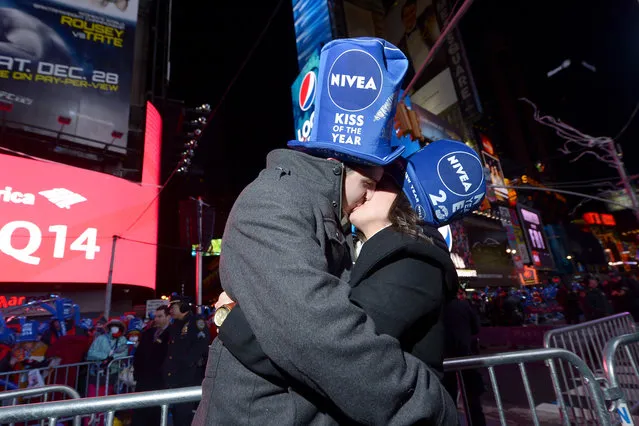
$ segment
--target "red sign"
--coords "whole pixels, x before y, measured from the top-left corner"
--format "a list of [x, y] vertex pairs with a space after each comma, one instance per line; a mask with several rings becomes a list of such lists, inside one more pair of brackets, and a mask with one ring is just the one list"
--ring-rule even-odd
[[11, 296], [9, 297], [4, 295], [0, 295], [0, 309], [5, 308], [18, 306], [22, 305], [26, 303], [26, 297], [24, 296]]
[[486, 136], [482, 134], [480, 134], [483, 150], [487, 152], [487, 153], [491, 155], [495, 155], [494, 152], [494, 148], [490, 139]]
[[591, 212], [583, 214], [583, 218], [586, 224], [591, 225], [599, 225], [612, 226], [616, 226], [616, 222], [613, 215], [609, 214], [602, 214]]
[[616, 226], [616, 222], [614, 216], [610, 214], [602, 214], [600, 215], [602, 224], [608, 226]]
[[[155, 288], [157, 227], [158, 222], [156, 169], [151, 165], [152, 173], [145, 173], [145, 183], [139, 184], [109, 175], [50, 162], [0, 155], [0, 272], [0, 282], [75, 283], [106, 284], [108, 277], [113, 235], [121, 236], [116, 245], [113, 282]], [[159, 164], [160, 132], [146, 132], [144, 168], [151, 164]], [[148, 103], [147, 128], [151, 124], [161, 128], [161, 119], [152, 105]]]

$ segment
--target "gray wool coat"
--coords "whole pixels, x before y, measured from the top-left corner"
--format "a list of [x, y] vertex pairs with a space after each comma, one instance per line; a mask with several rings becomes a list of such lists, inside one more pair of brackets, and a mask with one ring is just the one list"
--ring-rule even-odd
[[[374, 425], [457, 424], [457, 413], [454, 404], [432, 371], [416, 358], [401, 351], [398, 340], [385, 335], [377, 335], [372, 320], [359, 308], [349, 301], [350, 286], [345, 280], [352, 265], [349, 248], [340, 225], [342, 188], [344, 168], [341, 163], [314, 157], [292, 150], [275, 150], [268, 155], [266, 168], [239, 196], [229, 216], [223, 238], [220, 275], [223, 288], [239, 304], [264, 352], [290, 379], [290, 383], [274, 384], [247, 369], [216, 339], [210, 348], [203, 387], [203, 396], [192, 425], [333, 425], [348, 422]], [[331, 406], [319, 403], [313, 394], [319, 394], [333, 402]]]

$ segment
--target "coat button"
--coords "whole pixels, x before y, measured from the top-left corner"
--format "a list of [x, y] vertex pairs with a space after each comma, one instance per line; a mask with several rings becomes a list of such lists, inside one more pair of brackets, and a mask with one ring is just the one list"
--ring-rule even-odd
[[332, 204], [332, 206], [336, 208], [338, 205], [337, 201], [333, 201]]
[[333, 173], [336, 175], [340, 175], [342, 170], [343, 169], [339, 166], [335, 166], [333, 169]]

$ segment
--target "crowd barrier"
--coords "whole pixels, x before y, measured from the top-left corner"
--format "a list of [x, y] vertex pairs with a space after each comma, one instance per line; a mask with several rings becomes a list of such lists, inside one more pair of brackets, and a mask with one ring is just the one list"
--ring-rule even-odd
[[635, 424], [631, 416], [639, 407], [639, 385], [638, 352], [639, 333], [634, 333], [613, 338], [606, 344], [603, 355], [603, 360], [606, 379], [606, 397], [614, 404], [613, 408], [618, 415], [621, 424], [630, 426]]
[[200, 401], [202, 393], [201, 387], [188, 387], [186, 388], [134, 393], [122, 395], [113, 395], [102, 397], [85, 398], [78, 400], [70, 400], [38, 403], [0, 408], [0, 424], [26, 422], [45, 419], [50, 426], [55, 426], [58, 419], [67, 417], [86, 416], [98, 413], [106, 413], [105, 425], [109, 426], [113, 425], [116, 411], [161, 406], [161, 425], [166, 426], [168, 421], [168, 410], [169, 404], [175, 404]]
[[[491, 388], [497, 409], [501, 425], [507, 425], [508, 421], [495, 371], [496, 366], [514, 365], [518, 366], [526, 398], [530, 411], [530, 423], [539, 426], [540, 422], [534, 396], [529, 381], [526, 364], [541, 361], [559, 360], [573, 367], [588, 386], [592, 402], [590, 407], [594, 415], [591, 419], [601, 426], [610, 425], [610, 415], [606, 407], [604, 395], [595, 378], [594, 374], [584, 361], [573, 353], [564, 349], [550, 348], [552, 349], [538, 349], [510, 352], [485, 356], [478, 356], [450, 359], [444, 361], [444, 371], [449, 372], [455, 372], [459, 385], [459, 392], [462, 398], [464, 411], [468, 426], [472, 425], [468, 395], [464, 381], [463, 370], [487, 369]], [[567, 426], [573, 423], [577, 423], [580, 419], [570, 414], [569, 408], [558, 389], [554, 389], [557, 392], [561, 423]], [[512, 380], [511, 375], [508, 380]]]
[[[444, 367], [447, 372], [455, 372], [461, 385], [460, 389], [466, 412], [469, 412], [463, 371], [475, 369], [487, 369], [502, 425], [508, 424], [495, 372], [496, 367], [508, 365], [517, 365], [520, 371], [531, 413], [531, 424], [540, 425], [539, 419], [536, 412], [534, 396], [528, 381], [526, 363], [551, 360], [561, 360], [574, 366], [589, 387], [593, 403], [594, 419], [599, 425], [606, 426], [610, 425], [610, 416], [607, 410], [603, 393], [595, 379], [594, 374], [581, 359], [569, 351], [561, 349], [538, 349], [483, 356], [470, 357], [445, 360]], [[72, 416], [92, 415], [105, 412], [105, 425], [112, 426], [116, 411], [156, 406], [162, 407], [162, 425], [166, 425], [169, 404], [198, 401], [201, 397], [201, 387], [193, 387], [163, 391], [143, 392], [124, 395], [114, 395], [103, 397], [85, 398], [79, 401], [59, 401], [0, 408], [0, 423], [27, 421], [46, 419], [53, 425], [57, 419]], [[562, 417], [564, 426], [570, 424], [567, 405], [560, 399], [559, 409], [564, 413]]]
[[[497, 371], [501, 367], [519, 370], [520, 383], [507, 369], [509, 386], [516, 382], [523, 390], [522, 399], [528, 403], [528, 419], [523, 424], [542, 425], [531, 382], [530, 367], [547, 369], [556, 399], [556, 421], [551, 424], [594, 424], [605, 426], [613, 424], [634, 425], [631, 414], [639, 407], [639, 361], [637, 349], [639, 333], [635, 333], [635, 325], [630, 314], [620, 314], [598, 320], [548, 331], [544, 338], [545, 348], [444, 360], [444, 370], [456, 376], [461, 404], [468, 426], [472, 425], [472, 402], [470, 396], [476, 389], [468, 390], [467, 371], [483, 371], [490, 381], [489, 386], [501, 425], [513, 424], [509, 420], [510, 412], [503, 402]], [[52, 425], [61, 419], [72, 419], [76, 416], [90, 416], [90, 424], [98, 418], [100, 424], [112, 425], [116, 411], [157, 406], [162, 407], [162, 424], [166, 426], [169, 404], [199, 401], [202, 388], [196, 387], [175, 390], [134, 393], [131, 374], [132, 356], [112, 361], [106, 366], [98, 363], [83, 363], [46, 368], [48, 378], [79, 383], [83, 373], [87, 375], [87, 381], [103, 391], [83, 399], [33, 403], [0, 408], [0, 424], [37, 420], [47, 421]], [[16, 398], [53, 392], [41, 388], [19, 390]], [[5, 374], [22, 374], [30, 370]], [[537, 369], [533, 378], [539, 380]], [[8, 394], [0, 394], [0, 401]]]
[[133, 380], [130, 368], [133, 361], [133, 356], [113, 360], [105, 367], [102, 362], [89, 361], [78, 363], [39, 367], [22, 370], [0, 373], [0, 392], [5, 391], [45, 385], [64, 385], [75, 389], [83, 396], [104, 396], [115, 393], [130, 393], [134, 388]]
[[[591, 321], [548, 331], [544, 337], [544, 347], [549, 348], [558, 348], [565, 349], [575, 354], [584, 361], [594, 373], [598, 382], [605, 386], [604, 353], [607, 343], [617, 337], [636, 332], [635, 322], [629, 313], [623, 313]], [[590, 389], [590, 383], [585, 383], [580, 375], [573, 366], [562, 361], [548, 360], [548, 365], [550, 369], [553, 383], [558, 399], [565, 397], [567, 401], [568, 413], [572, 421], [592, 421], [597, 415], [593, 407], [592, 396]]]
[[[70, 399], [80, 399], [79, 393], [74, 389], [67, 386], [59, 385], [50, 385], [36, 388], [19, 389], [0, 392], [0, 402], [2, 406], [5, 406], [5, 401], [12, 400], [10, 405], [14, 406], [18, 404], [20, 398], [29, 398], [37, 396], [43, 396], [43, 402], [47, 402], [48, 396], [50, 395], [61, 394]], [[80, 426], [80, 417], [76, 417], [73, 419], [70, 417], [62, 420], [73, 420], [73, 426]], [[14, 426], [14, 423], [9, 423], [9, 426]]]

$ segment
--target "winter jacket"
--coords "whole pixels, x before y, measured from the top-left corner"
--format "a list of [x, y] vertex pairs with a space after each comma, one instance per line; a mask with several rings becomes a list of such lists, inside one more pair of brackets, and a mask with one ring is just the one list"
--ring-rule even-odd
[[128, 353], [127, 339], [123, 336], [121, 336], [116, 339], [108, 332], [97, 337], [92, 344], [89, 349], [87, 356], [87, 361], [101, 361], [111, 357], [115, 359], [126, 357]]
[[203, 387], [203, 395], [193, 425], [294, 425], [335, 425], [340, 421], [312, 395], [320, 395], [347, 417], [359, 423], [386, 425], [431, 424], [456, 424], [456, 409], [432, 371], [412, 355], [402, 352], [399, 342], [390, 336], [376, 334], [374, 322], [362, 310], [349, 301], [350, 286], [343, 279], [352, 265], [350, 250], [340, 226], [343, 165], [337, 162], [316, 158], [297, 151], [277, 150], [269, 153], [266, 169], [242, 192], [229, 215], [223, 239], [220, 275], [223, 288], [239, 305], [265, 354], [290, 380], [291, 385], [299, 383], [313, 391], [311, 395], [286, 383], [275, 384], [247, 369], [224, 346], [218, 337], [211, 346]]

